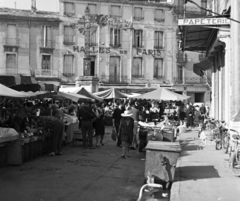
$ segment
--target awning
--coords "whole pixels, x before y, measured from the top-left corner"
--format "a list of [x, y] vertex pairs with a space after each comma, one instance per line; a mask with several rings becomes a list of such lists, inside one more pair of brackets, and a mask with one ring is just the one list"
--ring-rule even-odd
[[216, 29], [209, 28], [204, 26], [185, 26], [184, 28], [183, 26], [181, 32], [183, 33], [182, 37], [182, 41], [183, 41], [181, 46], [183, 51], [201, 51], [208, 52], [217, 36], [217, 34], [218, 30]]
[[16, 85], [25, 84], [36, 84], [37, 82], [34, 78], [30, 76], [16, 75], [12, 76], [14, 75], [0, 75], [0, 84], [2, 84], [8, 87], [11, 87]]
[[203, 70], [204, 71], [211, 69], [213, 65], [213, 57], [210, 57], [205, 59], [199, 63], [195, 63], [193, 67], [193, 72], [198, 75], [201, 76], [205, 75], [204, 74]]

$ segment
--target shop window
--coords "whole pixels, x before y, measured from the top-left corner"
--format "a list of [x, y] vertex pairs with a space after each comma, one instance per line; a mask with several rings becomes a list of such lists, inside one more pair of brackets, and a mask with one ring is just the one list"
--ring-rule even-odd
[[110, 30], [110, 46], [116, 47], [120, 47], [121, 46], [120, 41], [120, 29], [116, 29], [112, 28]]
[[112, 5], [111, 8], [111, 17], [118, 18], [122, 17], [121, 16], [121, 7], [119, 6]]
[[135, 7], [134, 10], [134, 20], [140, 21], [144, 19], [143, 14], [143, 9], [139, 7]]
[[63, 75], [67, 77], [71, 77], [75, 75], [74, 67], [73, 63], [74, 59], [74, 55], [64, 55], [63, 68]]
[[143, 47], [143, 31], [141, 30], [134, 30], [134, 47], [139, 48]]
[[154, 59], [154, 78], [157, 79], [163, 79], [163, 59], [157, 58], [159, 59]]
[[65, 2], [64, 5], [64, 15], [71, 16], [73, 16], [75, 14], [74, 3]]
[[161, 9], [156, 9], [155, 12], [155, 16], [154, 20], [158, 22], [164, 22], [165, 20], [164, 15], [164, 11]]
[[65, 26], [64, 29], [64, 44], [74, 44], [74, 30], [72, 26]]
[[42, 75], [51, 75], [52, 71], [51, 73], [51, 55], [42, 55]]
[[163, 47], [163, 32], [161, 31], [155, 31], [154, 36], [154, 48], [157, 49], [162, 49]]
[[12, 54], [8, 53], [7, 55], [6, 53], [6, 68], [9, 69], [16, 69], [17, 67], [17, 55], [16, 54]]
[[133, 58], [132, 74], [132, 77], [137, 78], [141, 78], [145, 77], [143, 75], [142, 62], [142, 58], [134, 57], [136, 58]]
[[16, 25], [14, 24], [8, 24], [7, 27], [7, 45], [17, 45], [17, 32]]

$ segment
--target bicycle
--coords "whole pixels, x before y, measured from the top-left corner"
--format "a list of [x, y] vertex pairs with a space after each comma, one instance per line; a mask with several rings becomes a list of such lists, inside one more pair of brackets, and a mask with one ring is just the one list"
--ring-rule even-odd
[[238, 176], [240, 176], [240, 136], [238, 131], [234, 130], [231, 129], [231, 131], [235, 132], [237, 134], [234, 134], [230, 137], [232, 137], [231, 143], [231, 147], [229, 155], [229, 163], [231, 170], [233, 174], [233, 175]]

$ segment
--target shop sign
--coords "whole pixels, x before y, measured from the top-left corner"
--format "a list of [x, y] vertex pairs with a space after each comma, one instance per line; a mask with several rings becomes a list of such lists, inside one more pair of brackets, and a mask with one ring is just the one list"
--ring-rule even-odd
[[145, 49], [141, 49], [137, 48], [136, 51], [137, 49], [137, 55], [152, 55], [153, 57], [157, 56], [161, 56], [162, 54], [161, 50], [157, 50]]
[[126, 54], [129, 53], [125, 50], [121, 50], [123, 49], [118, 50], [114, 49], [114, 51], [111, 51], [111, 48], [109, 47], [86, 47], [82, 46], [82, 47], [77, 46], [73, 46], [73, 51], [76, 52], [82, 52], [87, 53], [85, 52], [92, 53], [100, 53], [111, 54], [109, 53], [114, 52], [115, 54], [117, 50], [119, 54]]
[[115, 18], [108, 15], [101, 15], [103, 14], [99, 15], [91, 16], [91, 19], [89, 20], [86, 19], [86, 15], [79, 19], [79, 20], [77, 24], [77, 28], [80, 33], [84, 35], [85, 35], [86, 31], [86, 29], [94, 29], [96, 30], [98, 26], [101, 27], [109, 26], [114, 28], [126, 30], [126, 29], [130, 29], [132, 26], [132, 22], [130, 21], [119, 18]]
[[207, 25], [230, 25], [230, 20], [226, 18], [188, 18], [184, 19], [179, 19], [178, 21], [178, 25], [181, 26], [185, 26], [198, 25], [202, 26]]

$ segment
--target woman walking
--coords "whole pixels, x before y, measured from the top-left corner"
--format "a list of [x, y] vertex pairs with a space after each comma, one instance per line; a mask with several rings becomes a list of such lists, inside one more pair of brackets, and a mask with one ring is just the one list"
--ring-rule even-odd
[[125, 158], [125, 156], [130, 157], [129, 151], [130, 149], [130, 145], [132, 144], [133, 136], [134, 121], [133, 118], [131, 118], [132, 115], [129, 110], [126, 110], [121, 116], [123, 117], [120, 122], [119, 131], [119, 135], [121, 136], [122, 144], [122, 158]]
[[100, 138], [100, 143], [103, 147], [104, 145], [103, 140], [105, 132], [104, 115], [104, 103], [99, 103], [96, 108], [95, 111], [95, 113], [97, 117], [94, 123], [95, 130], [96, 142], [96, 147], [99, 147], [99, 136]]

